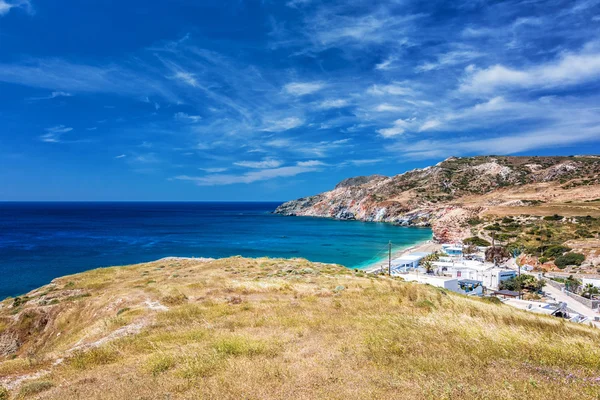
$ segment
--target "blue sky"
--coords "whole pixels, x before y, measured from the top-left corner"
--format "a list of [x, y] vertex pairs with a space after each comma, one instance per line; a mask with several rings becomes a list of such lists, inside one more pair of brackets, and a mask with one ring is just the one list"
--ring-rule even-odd
[[391, 175], [437, 163], [449, 156], [493, 154], [566, 155], [600, 153], [600, 0], [560, 1], [324, 1], [312, 0], [216, 1], [0, 0], [0, 200], [285, 200], [325, 191], [345, 177], [377, 173]]

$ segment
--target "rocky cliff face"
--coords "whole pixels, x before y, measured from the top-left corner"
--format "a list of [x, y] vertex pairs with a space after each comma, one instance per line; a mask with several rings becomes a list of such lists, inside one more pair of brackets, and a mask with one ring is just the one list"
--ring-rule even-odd
[[[597, 189], [600, 184], [600, 157], [594, 156], [560, 157], [526, 157], [482, 156], [483, 157], [460, 158], [452, 157], [434, 166], [414, 170], [391, 177], [378, 175], [345, 179], [329, 192], [288, 202], [277, 208], [276, 213], [287, 215], [325, 217], [348, 220], [381, 221], [413, 226], [432, 226], [436, 239], [443, 242], [454, 241], [468, 236], [470, 231], [468, 221], [479, 216], [489, 205], [524, 206], [552, 191], [566, 191], [584, 186], [592, 186]], [[515, 197], [512, 189], [522, 188], [527, 186], [538, 186], [532, 199], [531, 189], [524, 198]], [[593, 190], [588, 192], [590, 200], [598, 192]], [[586, 191], [581, 194], [586, 198]]]

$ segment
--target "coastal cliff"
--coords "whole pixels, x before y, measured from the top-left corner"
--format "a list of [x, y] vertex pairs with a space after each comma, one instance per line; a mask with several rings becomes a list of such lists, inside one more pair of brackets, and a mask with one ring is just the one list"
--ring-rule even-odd
[[391, 177], [376, 175], [352, 178], [342, 181], [331, 191], [285, 203], [274, 211], [281, 215], [327, 217], [336, 219], [390, 222], [407, 226], [432, 226], [434, 238], [441, 242], [450, 242], [463, 239], [473, 234], [474, 221], [500, 207], [505, 207], [523, 210], [542, 204], [594, 200], [600, 197], [600, 156], [548, 157], [479, 156], [467, 158], [451, 157], [433, 166], [414, 170]]

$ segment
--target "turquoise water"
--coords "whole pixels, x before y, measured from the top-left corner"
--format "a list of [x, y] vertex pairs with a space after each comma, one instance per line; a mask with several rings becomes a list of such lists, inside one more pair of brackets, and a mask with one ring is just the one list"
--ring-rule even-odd
[[357, 269], [387, 255], [387, 242], [392, 241], [394, 249], [403, 248], [431, 238], [431, 230], [423, 228], [404, 228], [382, 223], [371, 223], [304, 217], [286, 217], [270, 213], [281, 203], [0, 203], [0, 297], [21, 294], [47, 283], [56, 277], [104, 266], [129, 264], [150, 261], [169, 256], [218, 258], [239, 255], [250, 257], [302, 257], [314, 261], [337, 263]]

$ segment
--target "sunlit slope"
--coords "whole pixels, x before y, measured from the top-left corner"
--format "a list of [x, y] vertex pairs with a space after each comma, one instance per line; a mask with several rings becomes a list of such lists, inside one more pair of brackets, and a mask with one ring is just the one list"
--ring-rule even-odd
[[4, 300], [0, 309], [0, 384], [7, 389], [5, 395], [47, 399], [181, 399], [298, 398], [303, 399], [394, 398], [419, 399], [465, 398], [506, 399], [597, 399], [600, 392], [600, 333], [594, 329], [476, 299], [472, 299], [425, 286], [385, 277], [369, 276], [337, 266], [295, 260], [233, 258], [211, 261], [167, 259], [139, 265], [101, 269], [57, 279], [53, 283], [28, 294], [27, 298]]

